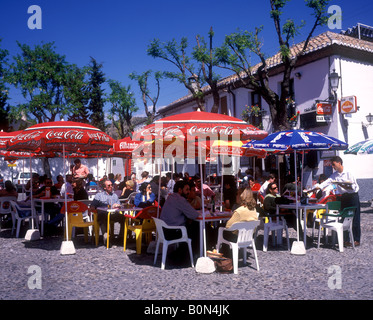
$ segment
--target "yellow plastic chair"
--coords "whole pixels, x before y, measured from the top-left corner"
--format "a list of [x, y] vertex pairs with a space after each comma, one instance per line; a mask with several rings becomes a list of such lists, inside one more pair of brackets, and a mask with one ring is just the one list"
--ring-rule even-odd
[[[71, 201], [67, 203], [68, 223], [68, 235], [70, 240], [72, 236], [72, 227], [79, 227], [84, 229], [84, 239], [87, 244], [88, 240], [88, 228], [93, 225], [93, 234], [95, 238], [95, 245], [98, 246], [99, 238], [99, 226], [97, 220], [97, 213], [93, 209], [89, 209], [87, 205], [81, 202], [77, 201]], [[93, 221], [85, 221], [83, 218], [83, 212], [87, 211], [88, 209], [93, 216]], [[61, 208], [61, 213], [65, 213], [65, 205]]]
[[[151, 242], [152, 237], [152, 233], [156, 231], [156, 226], [152, 217], [156, 217], [158, 208], [157, 206], [150, 206], [138, 212], [138, 213], [135, 217], [127, 215], [125, 215], [126, 221], [125, 219], [124, 242], [124, 246], [123, 250], [126, 251], [126, 245], [128, 233], [128, 230], [133, 231], [136, 237], [136, 253], [141, 255], [142, 239], [143, 234], [145, 234], [145, 239], [147, 244]], [[129, 219], [130, 219], [133, 224], [129, 224]]]

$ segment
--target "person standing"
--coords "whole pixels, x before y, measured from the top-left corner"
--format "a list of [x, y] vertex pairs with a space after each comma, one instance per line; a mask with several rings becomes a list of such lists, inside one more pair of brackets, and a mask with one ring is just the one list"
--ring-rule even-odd
[[[341, 210], [348, 207], [357, 207], [353, 220], [352, 230], [354, 239], [354, 245], [359, 247], [360, 243], [361, 234], [360, 221], [360, 201], [358, 191], [359, 191], [359, 187], [354, 176], [349, 172], [344, 169], [342, 157], [336, 156], [331, 159], [332, 167], [335, 171], [331, 174], [329, 178], [317, 186], [315, 187], [322, 190], [332, 184], [336, 184], [336, 189], [335, 191], [337, 196], [340, 197], [341, 205]], [[347, 241], [345, 242], [345, 246], [352, 246], [351, 242], [350, 244], [349, 234], [347, 234]]]
[[80, 159], [75, 159], [74, 162], [75, 165], [72, 170], [73, 176], [74, 179], [78, 178], [82, 179], [86, 179], [88, 177], [89, 171], [88, 167], [84, 165], [82, 165]]

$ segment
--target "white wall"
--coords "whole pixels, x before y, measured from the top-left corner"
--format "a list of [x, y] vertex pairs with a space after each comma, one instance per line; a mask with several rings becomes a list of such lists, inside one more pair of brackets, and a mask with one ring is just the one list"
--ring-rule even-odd
[[[102, 176], [111, 172], [115, 174], [117, 173], [121, 173], [123, 178], [124, 176], [123, 159], [119, 158], [115, 158], [117, 166], [109, 165], [110, 158], [95, 158], [89, 159], [81, 158], [81, 163], [87, 166], [96, 179], [98, 167], [98, 174], [99, 178], [104, 177]], [[53, 158], [49, 160], [51, 171], [53, 181], [56, 181], [56, 176], [60, 174], [64, 174], [62, 158]], [[0, 172], [4, 179], [4, 180], [12, 180], [12, 168], [8, 167], [8, 163], [1, 158], [0, 159]], [[17, 172], [21, 172], [24, 170], [28, 172], [30, 171], [30, 163], [28, 159], [24, 160], [16, 160], [16, 167], [13, 167], [13, 176], [15, 176]], [[32, 159], [32, 171], [43, 175], [44, 171], [42, 161], [38, 159]], [[72, 164], [75, 159], [70, 159], [65, 162], [65, 170], [69, 170], [68, 169], [69, 164]]]
[[[335, 65], [340, 66], [341, 83], [338, 93], [339, 97], [344, 96], [344, 97], [354, 95], [357, 97], [357, 103], [360, 108], [357, 112], [344, 117], [348, 120], [347, 138], [347, 142], [352, 145], [365, 139], [362, 127], [362, 122], [367, 125], [366, 115], [373, 112], [373, 65], [343, 58]], [[344, 160], [344, 165], [359, 179], [373, 178], [373, 155], [345, 155], [341, 155]], [[373, 139], [373, 125], [367, 127], [368, 138]]]

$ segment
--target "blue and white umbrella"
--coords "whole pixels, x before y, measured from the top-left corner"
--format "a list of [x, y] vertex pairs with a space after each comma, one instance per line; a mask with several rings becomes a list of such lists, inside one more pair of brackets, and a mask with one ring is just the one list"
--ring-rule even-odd
[[[244, 148], [248, 148], [263, 149], [269, 152], [283, 152], [287, 153], [294, 152], [294, 163], [296, 168], [296, 151], [319, 150], [344, 150], [348, 148], [348, 144], [333, 137], [317, 132], [301, 130], [289, 130], [287, 131], [276, 132], [269, 135], [265, 138], [259, 141], [251, 141], [242, 146]], [[296, 200], [297, 236], [297, 244], [292, 246], [292, 253], [297, 254], [305, 254], [305, 250], [304, 243], [299, 241], [298, 210], [298, 200]], [[297, 181], [297, 171], [295, 168], [295, 181]], [[295, 194], [297, 199], [298, 192], [296, 183], [296, 187]]]
[[344, 150], [348, 148], [348, 144], [335, 138], [319, 132], [300, 130], [287, 130], [289, 131], [284, 131], [272, 133], [262, 140], [252, 140], [241, 147], [248, 148], [250, 147], [258, 149], [263, 149], [269, 151], [287, 152], [305, 150]]

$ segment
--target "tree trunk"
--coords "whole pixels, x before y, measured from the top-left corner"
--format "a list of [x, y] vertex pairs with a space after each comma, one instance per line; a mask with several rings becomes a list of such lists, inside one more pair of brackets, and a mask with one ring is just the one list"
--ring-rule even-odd
[[[49, 159], [47, 158], [41, 158], [43, 164], [44, 172], [47, 176], [47, 177], [52, 178], [50, 168]], [[65, 161], [64, 158], [63, 161]]]
[[213, 97], [213, 105], [211, 111], [211, 113], [218, 113], [219, 111], [220, 100], [220, 96], [218, 91], [215, 87], [210, 85]]

